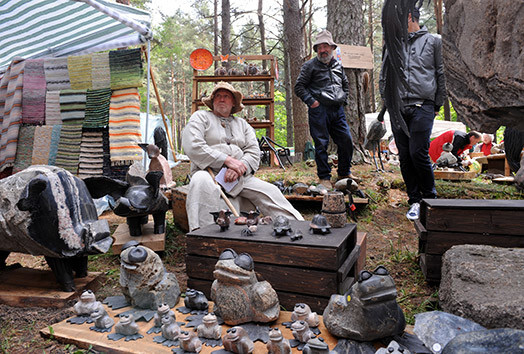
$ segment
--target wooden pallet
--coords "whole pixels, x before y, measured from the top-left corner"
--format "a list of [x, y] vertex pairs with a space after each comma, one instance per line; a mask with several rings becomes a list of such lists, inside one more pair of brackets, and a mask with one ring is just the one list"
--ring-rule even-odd
[[126, 242], [134, 240], [149, 248], [154, 251], [163, 251], [165, 248], [165, 233], [159, 234], [154, 234], [154, 225], [153, 221], [149, 221], [148, 223], [142, 226], [142, 236], [131, 236], [129, 232], [129, 228], [127, 224], [120, 224], [117, 228], [112, 236], [114, 240], [112, 247], [113, 254], [120, 254], [122, 247]]
[[[112, 341], [107, 338], [108, 333], [99, 333], [89, 329], [92, 324], [75, 325], [68, 323], [64, 321], [51, 325], [52, 333], [49, 328], [45, 328], [40, 331], [41, 335], [45, 338], [51, 338], [63, 343], [73, 344], [80, 348], [86, 349], [91, 348], [98, 351], [113, 353], [172, 353], [172, 349], [153, 342], [153, 337], [161, 334], [149, 334], [145, 333], [153, 326], [152, 320], [148, 323], [142, 321], [136, 322], [139, 326], [139, 333], [145, 336], [141, 340], [127, 342], [123, 339], [116, 341]], [[287, 312], [281, 311], [280, 316], [276, 322], [271, 325], [271, 327], [279, 327], [285, 338], [293, 339], [291, 330], [283, 326], [282, 323], [290, 321], [291, 316], [291, 312]], [[332, 350], [337, 345], [337, 339], [329, 334], [321, 319], [319, 327], [322, 337]], [[259, 341], [256, 341], [254, 353], [263, 353], [267, 352], [265, 344]], [[121, 313], [130, 309], [127, 307], [114, 311], [104, 305], [109, 315], [114, 317]], [[211, 347], [203, 345], [203, 350], [199, 353], [206, 354], [211, 353], [222, 348], [221, 346]], [[175, 310], [177, 321], [182, 322], [190, 315], [184, 315]], [[222, 329], [222, 336], [231, 327], [223, 324]], [[183, 300], [181, 300], [175, 307], [183, 306]], [[295, 347], [291, 353], [301, 353]], [[183, 329], [191, 331], [194, 329], [182, 327]], [[214, 304], [210, 302], [210, 308]], [[119, 321], [115, 317], [115, 322]], [[110, 333], [114, 333], [114, 328]]]
[[435, 179], [452, 180], [458, 181], [459, 180], [471, 180], [476, 177], [477, 173], [475, 172], [450, 171], [435, 170], [434, 175]]
[[314, 311], [322, 311], [327, 304], [331, 295], [337, 293], [345, 293], [354, 282], [365, 261], [366, 241], [366, 234], [362, 233], [358, 238], [355, 224], [347, 224], [345, 228], [333, 229], [331, 234], [321, 236], [308, 234], [309, 221], [291, 221], [292, 230], [302, 230], [303, 240], [292, 242], [289, 237], [277, 238], [271, 235], [272, 229], [270, 225], [260, 225], [255, 235], [250, 237], [243, 237], [239, 234], [243, 226], [231, 225], [227, 232], [219, 232], [217, 225], [212, 225], [187, 234], [186, 263], [186, 271], [188, 275], [188, 286], [202, 291], [208, 296], [213, 280], [213, 270], [220, 254], [225, 248], [233, 248], [237, 253], [248, 252], [255, 261], [255, 270], [259, 279], [269, 281], [278, 294], [282, 306], [287, 309], [292, 308], [296, 302], [307, 302]]
[[45, 270], [26, 268], [22, 267], [17, 269], [0, 272], [0, 303], [17, 307], [46, 307], [61, 308], [67, 306], [70, 301], [78, 298], [81, 293], [87, 289], [95, 291], [100, 288], [102, 281], [103, 273], [99, 272], [89, 272], [87, 277], [74, 279], [76, 287], [76, 292], [67, 292], [59, 291], [60, 287], [55, 278], [51, 270]]

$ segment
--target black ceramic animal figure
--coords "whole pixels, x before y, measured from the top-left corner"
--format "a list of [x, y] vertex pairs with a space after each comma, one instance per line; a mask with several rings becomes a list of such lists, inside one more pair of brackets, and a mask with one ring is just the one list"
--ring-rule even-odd
[[282, 215], [278, 215], [275, 219], [273, 223], [273, 235], [278, 237], [283, 236], [288, 236], [292, 234], [292, 229], [288, 218]]
[[319, 234], [326, 234], [332, 232], [330, 231], [331, 227], [326, 218], [326, 217], [320, 214], [316, 214], [313, 218], [310, 224], [310, 233]]
[[193, 310], [207, 310], [209, 305], [208, 303], [208, 299], [206, 297], [203, 292], [193, 289], [187, 289], [185, 295], [186, 293], [186, 296], [184, 300], [185, 307], [186, 307]]
[[106, 220], [98, 220], [96, 208], [84, 182], [64, 169], [52, 166], [35, 165], [0, 181], [0, 270], [6, 269], [6, 260], [11, 252], [16, 252], [44, 256], [62, 290], [69, 292], [75, 291], [74, 277], [80, 278], [87, 276], [87, 254], [107, 253], [113, 241], [110, 235], [109, 225]]
[[109, 194], [114, 198], [115, 204], [110, 206], [115, 214], [127, 218], [127, 222], [131, 236], [139, 236], [142, 234], [141, 225], [147, 223], [148, 215], [153, 215], [154, 223], [154, 234], [161, 234], [165, 232], [165, 215], [169, 207], [168, 199], [159, 191], [160, 181], [163, 175], [162, 171], [152, 171], [147, 174], [145, 179], [139, 176], [133, 176], [129, 174], [126, 177], [127, 182], [124, 182], [106, 177], [91, 177], [84, 180], [91, 194], [95, 198], [99, 198]]
[[330, 353], [328, 344], [324, 342], [324, 339], [320, 337], [316, 338], [313, 338], [309, 340], [303, 348], [302, 350], [303, 354], [328, 354]]
[[406, 324], [404, 314], [396, 301], [397, 293], [393, 279], [384, 266], [379, 266], [372, 272], [365, 270], [361, 271], [358, 280], [345, 295], [332, 295], [323, 315], [324, 324], [328, 331], [335, 336], [360, 341], [371, 341], [381, 338], [390, 337], [403, 333]]
[[241, 211], [241, 214], [247, 218], [246, 224], [249, 228], [249, 226], [257, 225], [259, 220], [258, 218], [260, 214], [260, 211], [257, 206], [256, 209], [253, 211], [245, 212]]
[[232, 212], [228, 210], [224, 209], [221, 210], [217, 212], [209, 212], [213, 215], [215, 223], [220, 226], [220, 231], [223, 232], [229, 229], [230, 221], [230, 217], [232, 214]]

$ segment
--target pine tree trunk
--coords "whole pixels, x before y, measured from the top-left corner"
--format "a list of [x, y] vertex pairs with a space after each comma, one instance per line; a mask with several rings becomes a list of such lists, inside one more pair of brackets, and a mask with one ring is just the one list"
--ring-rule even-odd
[[[286, 46], [285, 51], [289, 52], [290, 86], [293, 87], [298, 77], [302, 65], [304, 61], [304, 54], [303, 31], [299, 5], [299, 0], [283, 0], [283, 7], [284, 29], [285, 42]], [[310, 140], [307, 111], [306, 105], [294, 94], [285, 98], [292, 101], [294, 133], [294, 141], [295, 151], [303, 154], [305, 149], [306, 142]]]
[[[265, 38], [265, 27], [263, 15], [263, 0], [258, 0], [258, 8], [257, 13], [259, 25], [260, 38], [261, 52], [262, 55], [266, 55], [267, 53]], [[265, 119], [268, 119], [269, 115], [269, 105], [265, 105]], [[264, 81], [264, 87], [265, 93], [269, 93], [269, 83]], [[262, 60], [262, 68], [265, 70], [267, 66], [266, 60]]]
[[[327, 0], [327, 29], [332, 33], [335, 43], [361, 46], [365, 45], [365, 32], [363, 6], [361, 0]], [[365, 95], [363, 91], [362, 78], [364, 70], [356, 69], [345, 69], [346, 74], [349, 82], [349, 103], [345, 108], [346, 117], [350, 126], [356, 153], [358, 154], [358, 150], [363, 151], [362, 146], [366, 137], [365, 116], [365, 109], [364, 107]], [[359, 163], [358, 155], [354, 155], [354, 162]]]
[[[293, 119], [292, 100], [287, 98], [285, 102], [286, 114], [287, 118], [286, 123], [287, 134], [286, 141], [287, 146], [294, 146], [293, 131]], [[284, 68], [283, 72], [285, 73], [284, 80], [285, 89], [286, 93], [286, 98], [292, 97], [294, 95], [293, 88], [291, 84], [290, 75], [289, 60], [289, 56], [287, 50], [284, 50], [284, 64], [283, 68]], [[287, 47], [286, 43], [285, 45], [286, 49]]]
[[[223, 55], [229, 54], [231, 49], [230, 46], [230, 30], [231, 26], [230, 17], [230, 0], [222, 0], [222, 15], [221, 13], [222, 21], [222, 28], [221, 32], [222, 36], [221, 42], [222, 46], [221, 51]], [[229, 60], [226, 65], [229, 70]]]
[[[216, 56], [219, 52], [218, 35], [218, 0], [214, 0], [214, 15], [213, 20], [214, 40], [214, 50], [213, 54]], [[215, 61], [214, 64], [214, 69], [217, 69], [219, 65], [219, 61]]]

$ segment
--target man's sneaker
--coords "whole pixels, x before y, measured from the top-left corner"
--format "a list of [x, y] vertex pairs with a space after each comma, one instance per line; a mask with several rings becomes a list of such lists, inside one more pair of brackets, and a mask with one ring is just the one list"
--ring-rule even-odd
[[420, 204], [418, 203], [413, 203], [410, 208], [406, 215], [406, 217], [410, 220], [415, 220], [419, 219], [420, 209]]
[[325, 187], [329, 190], [332, 188], [332, 184], [330, 180], [328, 179], [320, 179], [319, 182], [319, 184], [323, 185]]

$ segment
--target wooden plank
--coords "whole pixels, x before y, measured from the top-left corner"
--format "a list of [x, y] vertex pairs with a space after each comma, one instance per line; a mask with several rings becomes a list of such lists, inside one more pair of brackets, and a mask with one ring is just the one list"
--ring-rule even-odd
[[348, 291], [354, 283], [356, 279], [357, 278], [351, 277], [347, 277], [343, 282], [339, 283], [339, 285], [337, 291], [338, 294], [344, 294], [348, 292]]
[[[339, 282], [346, 278], [348, 274], [352, 277], [356, 277], [355, 276], [354, 272], [355, 268], [354, 266], [359, 257], [360, 253], [360, 246], [356, 245], [355, 246], [337, 272], [337, 281]], [[353, 270], [353, 273], [350, 273], [350, 270]]]
[[445, 231], [466, 233], [523, 235], [522, 226], [522, 221], [524, 218], [524, 210], [494, 209], [464, 209], [456, 208], [454, 209], [432, 208], [427, 209], [426, 223], [425, 227], [428, 231]]
[[187, 193], [189, 189], [189, 185], [184, 185], [176, 188], [172, 188], [172, 203], [173, 215], [174, 223], [179, 227], [185, 232], [188, 232], [189, 230], [188, 220], [186, 208], [186, 201]]
[[159, 234], [154, 234], [154, 222], [149, 220], [148, 224], [142, 225], [142, 236], [131, 236], [129, 233], [129, 228], [127, 224], [120, 224], [117, 228], [112, 236], [114, 238], [114, 242], [112, 246], [112, 250], [114, 254], [120, 254], [122, 247], [126, 242], [134, 240], [151, 249], [154, 251], [163, 251], [165, 248], [165, 233]]
[[358, 232], [357, 235], [357, 239], [356, 246], [357, 244], [360, 248], [360, 252], [359, 257], [357, 260], [355, 274], [355, 279], [358, 279], [358, 276], [361, 270], [362, 271], [365, 267], [366, 260], [367, 244], [367, 233], [365, 232]]
[[[174, 347], [170, 348], [153, 342], [153, 338], [160, 334], [147, 334], [147, 332], [152, 326], [152, 321], [148, 322], [138, 321], [139, 333], [145, 337], [137, 341], [126, 341], [122, 339], [118, 341], [112, 341], [107, 338], [108, 333], [100, 333], [90, 330], [91, 324], [74, 325], [69, 323], [65, 320], [58, 323], [52, 324], [48, 327], [44, 328], [40, 332], [43, 337], [59, 341], [59, 342], [73, 344], [80, 348], [86, 349], [91, 348], [99, 352], [116, 353], [130, 353], [134, 354], [141, 353], [171, 353]], [[281, 324], [284, 322], [289, 322], [291, 318], [291, 312], [287, 311], [281, 311], [279, 318], [275, 322], [271, 324], [271, 327], [279, 327], [284, 337], [289, 339], [293, 339], [292, 332]], [[337, 339], [330, 334], [323, 324], [322, 317], [322, 312], [317, 311], [320, 317], [320, 323], [319, 328], [322, 337], [331, 350], [337, 345]], [[260, 341], [254, 342], [254, 353], [267, 353], [266, 344]], [[203, 345], [200, 354], [209, 354], [222, 348]], [[115, 317], [119, 314], [130, 309], [129, 307], [124, 308], [114, 311], [106, 306], [105, 307], [109, 315]], [[177, 321], [184, 322], [190, 314], [185, 315], [175, 310]], [[222, 336], [231, 327], [227, 325], [222, 325]], [[296, 302], [292, 301], [292, 305], [286, 308], [292, 310]], [[293, 347], [292, 354], [302, 353], [294, 348]], [[174, 307], [183, 306], [183, 299]], [[191, 330], [193, 329], [183, 327], [183, 329]], [[212, 301], [209, 306], [213, 307]], [[114, 333], [114, 329], [109, 333]]]
[[48, 307], [59, 308], [66, 307], [71, 300], [77, 299], [82, 292], [87, 289], [95, 291], [100, 288], [102, 281], [103, 273], [99, 272], [89, 272], [87, 277], [74, 279], [76, 288], [76, 292], [64, 292], [59, 290], [60, 286], [57, 282], [51, 270], [34, 269], [21, 267], [17, 269], [0, 272], [0, 303], [17, 307]]
[[442, 255], [453, 246], [458, 245], [470, 244], [479, 245], [487, 245], [499, 247], [514, 248], [524, 248], [524, 236], [515, 236], [496, 234], [463, 233], [450, 232], [429, 231], [427, 234], [427, 242], [425, 251], [431, 254]]
[[434, 178], [436, 179], [451, 180], [471, 180], [476, 177], [477, 173], [472, 171], [471, 172], [453, 171], [434, 170]]
[[509, 211], [514, 210], [520, 210], [524, 211], [524, 200], [495, 200], [473, 199], [423, 199], [422, 204], [432, 208], [455, 209], [485, 209], [492, 210], [496, 209]]
[[[281, 307], [287, 310], [293, 310], [295, 303], [305, 303], [309, 305], [313, 311], [322, 314], [329, 301], [332, 294], [327, 291], [323, 297], [287, 292], [274, 289], [277, 293]], [[210, 299], [210, 292], [212, 281], [198, 279], [188, 278], [188, 287], [202, 291]]]
[[419, 219], [414, 221], [414, 226], [416, 231], [419, 236], [419, 239], [422, 240], [426, 240], [427, 238], [427, 231], [424, 226]]
[[[285, 195], [286, 199], [290, 201], [291, 202], [295, 201], [296, 202], [323, 202], [323, 196], [311, 196], [307, 195], [289, 194], [290, 195]], [[355, 197], [354, 196], [353, 201], [355, 205], [367, 205], [368, 203], [368, 198], [361, 198]], [[345, 202], [349, 204], [349, 198], [346, 194], [345, 198]]]
[[440, 255], [434, 255], [425, 253], [421, 253], [419, 257], [419, 264], [427, 281], [430, 282], [440, 282], [441, 276], [441, 271], [442, 261]]
[[[255, 265], [255, 270], [260, 281], [265, 280], [269, 282], [275, 290], [278, 290], [308, 294], [317, 296], [325, 294], [326, 291], [331, 292], [335, 292], [337, 288], [337, 273], [292, 267], [281, 266], [277, 266], [270, 264], [257, 262]], [[190, 255], [186, 255], [186, 272], [188, 277], [192, 278], [212, 281], [214, 280], [213, 273], [218, 258], [205, 257]]]

